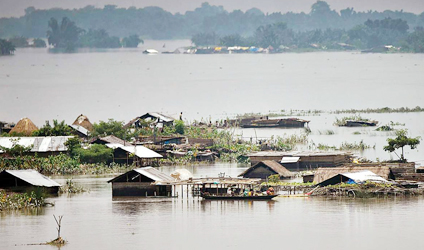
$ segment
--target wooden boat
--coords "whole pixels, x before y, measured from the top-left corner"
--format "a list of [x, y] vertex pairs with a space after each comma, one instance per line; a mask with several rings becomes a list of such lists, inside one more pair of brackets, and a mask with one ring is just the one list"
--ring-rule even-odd
[[221, 195], [217, 196], [211, 195], [207, 195], [201, 194], [201, 197], [208, 200], [270, 200], [273, 198], [278, 196], [277, 194], [273, 195], [269, 195], [253, 196], [225, 196]]

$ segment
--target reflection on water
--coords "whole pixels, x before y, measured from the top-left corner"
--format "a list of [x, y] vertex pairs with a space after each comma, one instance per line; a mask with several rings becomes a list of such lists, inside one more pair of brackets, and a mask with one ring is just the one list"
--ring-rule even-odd
[[[279, 197], [270, 201], [210, 201], [195, 197], [183, 198], [154, 198], [136, 197], [112, 198], [110, 184], [105, 183], [109, 178], [85, 178], [74, 177], [74, 181], [90, 189], [90, 193], [79, 194], [69, 197], [65, 195], [49, 199], [55, 206], [32, 211], [28, 210], [0, 213], [0, 249], [25, 249], [32, 248], [26, 244], [42, 243], [57, 237], [56, 226], [52, 215], [64, 215], [62, 223], [62, 235], [69, 243], [61, 249], [214, 249], [263, 249], [272, 248], [305, 249], [334, 249], [334, 246], [341, 246], [345, 249], [383, 249], [416, 248], [423, 233], [424, 214], [420, 212], [424, 209], [424, 201], [423, 197], [368, 199], [327, 198], [289, 198]], [[37, 246], [37, 249], [52, 249], [52, 246]], [[406, 240], [391, 241], [393, 237]], [[213, 166], [209, 166], [210, 170], [209, 174], [213, 173]], [[67, 180], [55, 179], [60, 183]]]

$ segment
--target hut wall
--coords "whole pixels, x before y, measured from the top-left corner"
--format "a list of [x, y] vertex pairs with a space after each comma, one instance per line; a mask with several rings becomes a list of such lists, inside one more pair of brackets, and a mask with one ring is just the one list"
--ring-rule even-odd
[[168, 194], [171, 194], [172, 187], [170, 186], [163, 186], [151, 185], [151, 183], [141, 182], [113, 182], [112, 185], [112, 196], [146, 196], [146, 192], [148, 197], [149, 196], [155, 196], [155, 192], [156, 192], [156, 196], [168, 196]]
[[258, 167], [252, 170], [247, 172], [243, 177], [246, 178], [258, 178], [265, 179], [271, 175], [277, 174], [273, 171], [272, 171], [269, 169], [262, 166], [258, 166]]

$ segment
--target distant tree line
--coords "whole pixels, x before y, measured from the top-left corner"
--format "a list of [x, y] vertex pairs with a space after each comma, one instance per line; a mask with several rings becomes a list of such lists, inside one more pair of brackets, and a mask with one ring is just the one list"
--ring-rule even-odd
[[70, 20], [65, 16], [60, 23], [54, 18], [51, 18], [48, 23], [49, 30], [47, 32], [48, 43], [54, 47], [54, 48], [65, 49], [69, 51], [79, 47], [86, 48], [118, 48], [123, 46], [126, 47], [137, 47], [140, 42], [144, 42], [136, 35], [132, 35], [123, 39], [122, 44], [118, 37], [109, 35], [107, 31], [103, 29], [95, 30], [91, 29], [87, 31], [76, 26], [75, 23]]
[[46, 25], [52, 17], [59, 21], [66, 17], [74, 21], [75, 25], [85, 30], [107, 30], [110, 35], [123, 38], [135, 34], [145, 39], [166, 39], [189, 38], [198, 33], [214, 33], [222, 37], [234, 34], [239, 34], [244, 37], [253, 36], [258, 27], [278, 23], [286, 23], [288, 28], [296, 32], [331, 29], [336, 30], [341, 29], [348, 30], [369, 20], [382, 20], [386, 18], [401, 19], [408, 23], [411, 30], [419, 26], [424, 26], [424, 13], [418, 15], [401, 11], [387, 11], [380, 12], [374, 11], [358, 12], [351, 8], [344, 9], [339, 12], [332, 10], [325, 1], [318, 1], [312, 5], [309, 13], [297, 13], [289, 12], [284, 14], [279, 12], [271, 13], [264, 13], [255, 7], [246, 11], [235, 10], [231, 12], [226, 11], [222, 6], [212, 6], [205, 2], [199, 7], [192, 11], [188, 11], [183, 14], [179, 13], [173, 14], [158, 7], [152, 7], [138, 8], [134, 7], [124, 8], [119, 8], [115, 5], [107, 5], [102, 8], [96, 8], [90, 5], [79, 9], [62, 9], [58, 8], [42, 10], [31, 7], [26, 8], [24, 16], [17, 18], [0, 18], [0, 38], [9, 38], [17, 36], [32, 37], [46, 37]]
[[382, 47], [390, 45], [400, 47], [405, 51], [418, 52], [424, 52], [424, 29], [421, 27], [416, 27], [414, 31], [409, 33], [409, 27], [406, 21], [399, 19], [386, 18], [382, 20], [369, 20], [348, 30], [340, 29], [332, 29], [304, 31], [295, 31], [289, 28], [286, 23], [281, 23], [270, 24], [258, 27], [253, 35], [248, 37], [243, 37], [239, 34], [233, 34], [220, 37], [215, 33], [200, 33], [196, 34], [191, 38], [192, 42], [198, 46], [252, 46], [266, 48], [271, 46], [275, 49], [309, 48], [328, 49], [369, 49]]

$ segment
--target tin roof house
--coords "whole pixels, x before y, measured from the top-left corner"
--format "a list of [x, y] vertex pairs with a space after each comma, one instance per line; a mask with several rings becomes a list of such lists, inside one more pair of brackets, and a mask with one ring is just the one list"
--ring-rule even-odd
[[144, 167], [131, 170], [108, 181], [108, 183], [112, 183], [112, 196], [158, 196], [167, 197], [172, 196], [172, 185], [156, 185], [155, 182], [173, 182], [174, 178], [161, 172], [153, 167]]
[[0, 188], [7, 189], [14, 191], [26, 191], [32, 188], [42, 188], [45, 192], [50, 193], [58, 193], [59, 189], [61, 185], [47, 177], [34, 170], [28, 169], [30, 170], [5, 170], [0, 173]]

